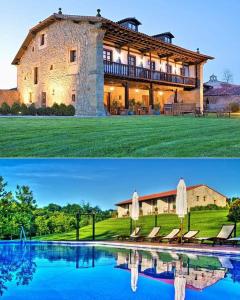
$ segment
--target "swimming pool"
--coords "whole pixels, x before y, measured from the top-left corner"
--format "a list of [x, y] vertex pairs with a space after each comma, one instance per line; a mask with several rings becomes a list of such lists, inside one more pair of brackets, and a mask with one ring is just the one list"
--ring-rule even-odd
[[214, 300], [227, 299], [232, 300], [240, 298], [240, 257], [234, 256], [210, 256], [188, 253], [146, 251], [133, 249], [113, 248], [104, 246], [80, 245], [57, 245], [46, 243], [31, 243], [27, 244], [13, 243], [0, 243], [0, 299], [29, 300], [71, 300], [128, 299], [148, 300], [155, 299], [170, 300], [174, 299], [181, 300], [201, 299]]

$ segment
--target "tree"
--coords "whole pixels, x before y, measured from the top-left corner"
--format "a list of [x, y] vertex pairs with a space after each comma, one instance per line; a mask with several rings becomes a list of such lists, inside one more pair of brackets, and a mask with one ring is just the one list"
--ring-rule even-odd
[[228, 69], [226, 69], [225, 71], [224, 69], [223, 76], [223, 81], [227, 83], [233, 83], [233, 76], [232, 72]]
[[229, 211], [228, 217], [229, 221], [236, 222], [240, 221], [240, 200], [235, 200], [231, 205]]

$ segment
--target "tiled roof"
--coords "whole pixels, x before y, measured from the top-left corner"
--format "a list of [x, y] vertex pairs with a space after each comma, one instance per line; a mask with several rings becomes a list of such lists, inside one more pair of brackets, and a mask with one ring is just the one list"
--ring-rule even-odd
[[223, 84], [219, 87], [210, 89], [204, 93], [204, 96], [240, 96], [240, 85]]
[[[175, 190], [172, 190], [164, 192], [153, 194], [147, 195], [140, 197], [139, 198], [139, 202], [145, 201], [148, 200], [152, 200], [160, 198], [163, 198], [171, 196], [175, 196], [177, 192], [176, 188]], [[187, 187], [187, 191], [195, 189], [199, 187], [204, 186], [203, 184], [199, 184], [201, 185], [196, 185]], [[128, 199], [128, 200], [123, 201], [116, 204], [117, 205], [127, 204], [131, 204], [132, 203], [132, 199]]]
[[63, 14], [54, 14], [42, 21], [30, 30], [27, 36], [19, 50], [12, 63], [12, 64], [17, 65], [19, 62], [23, 54], [36, 34], [40, 31], [49, 26], [55, 22], [61, 20], [70, 20], [78, 22], [84, 21], [114, 26], [116, 30], [118, 29], [124, 30], [129, 33], [134, 34], [137, 40], [146, 38], [149, 42], [152, 42], [158, 43], [159, 47], [164, 47], [164, 49], [178, 53], [184, 54], [192, 57], [197, 60], [202, 61], [206, 61], [209, 59], [213, 59], [213, 57], [195, 52], [175, 45], [169, 44], [164, 43], [164, 42], [143, 33], [133, 31], [124, 27], [121, 25], [108, 19], [102, 17], [86, 16], [67, 15]]

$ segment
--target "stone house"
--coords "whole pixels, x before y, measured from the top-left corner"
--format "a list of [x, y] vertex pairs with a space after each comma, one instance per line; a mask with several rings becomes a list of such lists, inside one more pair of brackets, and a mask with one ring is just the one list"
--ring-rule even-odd
[[[171, 190], [164, 192], [143, 196], [139, 198], [140, 209], [142, 215], [147, 215], [169, 213], [175, 213], [176, 190]], [[205, 185], [196, 185], [187, 187], [188, 209], [199, 206], [206, 206], [210, 204], [214, 204], [220, 207], [225, 207], [227, 204], [227, 197], [212, 188]], [[119, 218], [128, 216], [131, 213], [132, 199], [127, 199], [129, 200], [122, 201], [116, 204]]]
[[156, 104], [163, 106], [175, 102], [193, 104], [201, 109], [203, 108], [203, 66], [212, 57], [176, 46], [172, 42], [174, 36], [169, 32], [152, 36], [139, 32], [140, 21], [134, 18], [129, 18], [116, 22], [103, 18], [98, 10], [97, 16], [86, 16], [64, 15], [60, 9], [58, 13], [52, 15], [32, 28], [23, 43], [12, 63], [17, 66], [18, 88], [20, 95], [20, 100], [28, 105], [35, 103], [38, 107], [50, 106], [54, 103], [74, 104], [77, 115], [99, 116], [116, 113], [116, 105], [118, 113], [129, 110], [132, 98], [141, 103], [142, 111], [150, 112]]
[[212, 74], [209, 81], [204, 84], [204, 103], [205, 107], [211, 110], [212, 109], [213, 110], [220, 107], [227, 108], [232, 104], [236, 103], [240, 106], [240, 85], [231, 84], [224, 82], [218, 81], [217, 76], [213, 75]]

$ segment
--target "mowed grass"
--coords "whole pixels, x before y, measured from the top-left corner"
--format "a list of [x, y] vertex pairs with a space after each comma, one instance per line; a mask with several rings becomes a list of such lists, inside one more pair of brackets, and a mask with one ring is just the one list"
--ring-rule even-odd
[[240, 117], [234, 117], [230, 119], [226, 118], [216, 118], [215, 116], [204, 118], [196, 118], [192, 116], [177, 117], [165, 116], [128, 116], [123, 117], [89, 118], [0, 118], [0, 157], [240, 157]]
[[[222, 225], [230, 223], [227, 219], [228, 210], [219, 210], [217, 211], [199, 211], [191, 213], [191, 229], [195, 229], [200, 231], [199, 236], [204, 237], [208, 237], [215, 236], [220, 230]], [[114, 240], [116, 235], [130, 235], [130, 219], [123, 218], [125, 219], [109, 219], [96, 223], [96, 240]], [[158, 216], [158, 226], [161, 226], [161, 230], [160, 234], [166, 234], [170, 232], [173, 228], [179, 228], [180, 225], [179, 220], [176, 215], [171, 215], [165, 214]], [[43, 240], [56, 240], [54, 241], [63, 240], [70, 241], [76, 239], [76, 231], [66, 233], [56, 234], [39, 237], [36, 239]], [[147, 235], [155, 225], [155, 220], [154, 216], [146, 216], [141, 218], [136, 224], [142, 227], [142, 234]], [[92, 239], [92, 226], [90, 225], [80, 229], [80, 238], [83, 240], [88, 240]], [[184, 230], [187, 231], [187, 218], [185, 218]], [[237, 233], [240, 237], [240, 223], [237, 229]]]

